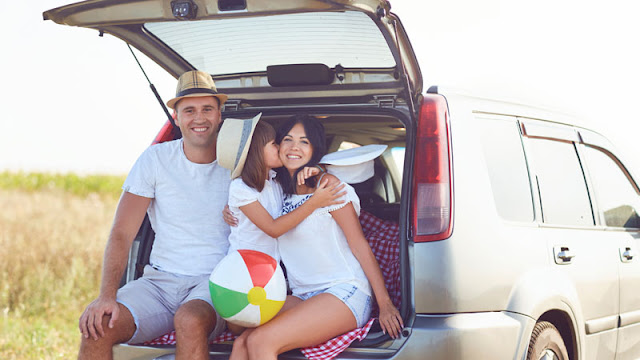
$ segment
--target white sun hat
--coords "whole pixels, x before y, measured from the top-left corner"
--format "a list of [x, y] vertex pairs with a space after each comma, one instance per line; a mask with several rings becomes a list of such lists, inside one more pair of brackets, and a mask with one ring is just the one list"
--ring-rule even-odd
[[327, 172], [337, 177], [342, 181], [352, 184], [360, 183], [370, 178], [374, 175], [374, 159], [381, 155], [387, 149], [387, 145], [375, 144], [372, 144], [363, 146], [339, 151], [327, 154], [320, 160], [319, 164], [326, 164]]

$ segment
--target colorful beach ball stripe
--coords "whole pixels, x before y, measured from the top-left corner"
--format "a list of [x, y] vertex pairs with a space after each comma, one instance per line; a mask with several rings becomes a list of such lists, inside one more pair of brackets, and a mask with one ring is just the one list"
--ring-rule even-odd
[[276, 260], [264, 253], [252, 250], [238, 250], [227, 255], [214, 270], [210, 277], [209, 287], [214, 307], [221, 317], [232, 323], [246, 327], [255, 327], [265, 323], [275, 316], [284, 304], [286, 296], [286, 285], [283, 272]]

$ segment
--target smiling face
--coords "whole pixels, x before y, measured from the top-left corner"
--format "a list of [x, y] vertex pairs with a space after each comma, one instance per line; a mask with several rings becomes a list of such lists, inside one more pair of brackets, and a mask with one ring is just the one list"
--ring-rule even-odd
[[187, 97], [182, 99], [177, 103], [176, 108], [177, 115], [176, 122], [182, 133], [184, 141], [185, 153], [194, 150], [211, 151], [215, 159], [216, 136], [221, 122], [221, 114], [218, 100], [211, 96], [205, 96], [203, 97]]
[[299, 168], [303, 166], [309, 162], [313, 154], [313, 148], [310, 141], [307, 137], [304, 127], [301, 123], [296, 123], [291, 129], [283, 138], [280, 144], [280, 158], [283, 164], [289, 171], [292, 174]]

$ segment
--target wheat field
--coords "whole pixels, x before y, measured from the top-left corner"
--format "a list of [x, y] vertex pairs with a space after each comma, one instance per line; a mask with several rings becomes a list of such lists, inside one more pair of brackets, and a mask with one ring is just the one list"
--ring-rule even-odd
[[123, 177], [81, 177], [74, 175], [14, 174], [0, 172], [0, 359], [70, 359], [76, 357], [80, 336], [76, 321], [84, 307], [98, 294], [103, 252], [117, 202]]

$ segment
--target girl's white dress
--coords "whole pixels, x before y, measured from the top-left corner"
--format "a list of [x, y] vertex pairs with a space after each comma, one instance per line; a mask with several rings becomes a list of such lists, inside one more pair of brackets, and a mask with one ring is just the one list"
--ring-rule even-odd
[[231, 232], [229, 236], [229, 252], [242, 249], [249, 249], [263, 252], [271, 256], [277, 261], [281, 260], [278, 251], [278, 244], [276, 239], [269, 236], [254, 224], [239, 208], [253, 202], [258, 201], [274, 219], [281, 215], [283, 192], [281, 186], [275, 179], [276, 172], [270, 171], [269, 176], [269, 180], [266, 180], [264, 189], [260, 192], [253, 188], [245, 184], [241, 178], [237, 178], [232, 181], [229, 188], [229, 199], [228, 204], [230, 209], [238, 221], [238, 226], [231, 228]]

